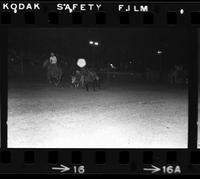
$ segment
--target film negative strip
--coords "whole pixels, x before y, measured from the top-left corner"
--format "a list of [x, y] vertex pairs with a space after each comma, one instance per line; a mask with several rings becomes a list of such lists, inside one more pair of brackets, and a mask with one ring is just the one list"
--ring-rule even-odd
[[198, 116], [198, 103], [200, 56], [200, 3], [178, 2], [174, 3], [164, 2], [114, 2], [98, 1], [84, 2], [74, 1], [48, 2], [40, 1], [34, 2], [0, 1], [0, 18], [1, 100], [1, 120], [0, 173], [55, 174], [142, 174], [169, 175], [200, 174], [200, 130]]

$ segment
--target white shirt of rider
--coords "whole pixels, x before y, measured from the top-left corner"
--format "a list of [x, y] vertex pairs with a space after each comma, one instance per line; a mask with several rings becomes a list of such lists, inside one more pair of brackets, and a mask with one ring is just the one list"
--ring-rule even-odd
[[51, 56], [50, 59], [50, 63], [52, 64], [56, 64], [57, 63], [57, 59], [56, 56]]

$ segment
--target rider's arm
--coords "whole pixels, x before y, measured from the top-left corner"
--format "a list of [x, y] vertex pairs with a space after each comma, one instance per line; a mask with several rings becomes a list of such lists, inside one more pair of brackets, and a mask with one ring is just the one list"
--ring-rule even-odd
[[50, 63], [52, 63], [52, 57], [50, 57], [49, 60]]
[[57, 64], [57, 58], [58, 57], [54, 56], [56, 62]]

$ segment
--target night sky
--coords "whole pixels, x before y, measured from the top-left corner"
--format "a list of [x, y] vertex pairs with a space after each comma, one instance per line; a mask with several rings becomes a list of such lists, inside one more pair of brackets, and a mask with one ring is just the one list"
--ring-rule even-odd
[[[187, 29], [163, 28], [108, 28], [104, 29], [86, 28], [47, 28], [29, 29], [13, 29], [8, 31], [8, 43], [10, 49], [16, 49], [17, 51], [30, 52], [37, 56], [44, 54], [48, 54], [52, 51], [56, 53], [63, 54], [67, 59], [83, 57], [89, 60], [99, 60], [116, 64], [122, 61], [127, 61], [134, 60], [137, 64], [145, 66], [146, 65], [151, 66], [158, 63], [158, 60], [162, 59], [165, 66], [169, 66], [175, 64], [186, 64], [190, 57], [190, 45], [189, 41], [191, 37], [191, 31]], [[90, 40], [97, 41], [99, 42], [99, 46], [95, 47], [88, 44]], [[156, 53], [159, 49], [163, 52], [161, 57]]]

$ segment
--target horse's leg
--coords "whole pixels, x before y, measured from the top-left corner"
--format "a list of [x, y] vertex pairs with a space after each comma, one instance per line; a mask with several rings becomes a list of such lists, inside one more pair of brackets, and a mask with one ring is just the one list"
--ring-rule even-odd
[[96, 80], [96, 85], [98, 86], [96, 86], [99, 90], [100, 88], [100, 86], [99, 79]]
[[59, 71], [59, 84], [61, 84], [63, 77], [63, 73], [61, 69]]
[[59, 86], [61, 82], [61, 78], [60, 77], [57, 81], [56, 86], [58, 87]]
[[49, 78], [49, 83], [52, 84], [53, 84], [53, 80], [51, 75]]
[[60, 76], [58, 76], [56, 77], [55, 86], [58, 87], [60, 83]]
[[85, 77], [81, 76], [81, 87], [84, 88], [84, 78]]
[[59, 83], [56, 79], [55, 84], [55, 86], [58, 87]]
[[99, 78], [97, 82], [98, 84], [98, 88], [101, 89], [100, 79]]
[[53, 85], [56, 87], [57, 87], [59, 83], [58, 84], [59, 80], [58, 82], [58, 78], [54, 73], [53, 79], [52, 77], [53, 81]]
[[87, 81], [85, 87], [86, 85], [86, 91], [89, 91], [89, 83]]
[[51, 77], [48, 71], [47, 74], [47, 80], [50, 85], [51, 83]]
[[55, 77], [51, 78], [53, 79], [52, 82], [53, 80], [53, 85], [56, 86], [56, 81]]
[[54, 75], [55, 75], [55, 86], [58, 87], [61, 81], [61, 76], [62, 78], [61, 71], [57, 70]]
[[82, 88], [86, 87], [85, 86], [85, 80], [83, 78], [82, 83]]
[[50, 85], [51, 83], [51, 78], [49, 77], [48, 76], [47, 80]]
[[55, 73], [55, 71], [51, 71], [50, 75], [51, 81], [51, 85], [52, 83], [55, 87], [57, 82], [57, 77]]
[[[63, 78], [62, 74], [60, 77], [59, 84], [61, 84], [63, 79]], [[63, 85], [60, 86], [65, 87]]]
[[95, 81], [91, 83], [93, 83], [93, 91], [95, 91]]

